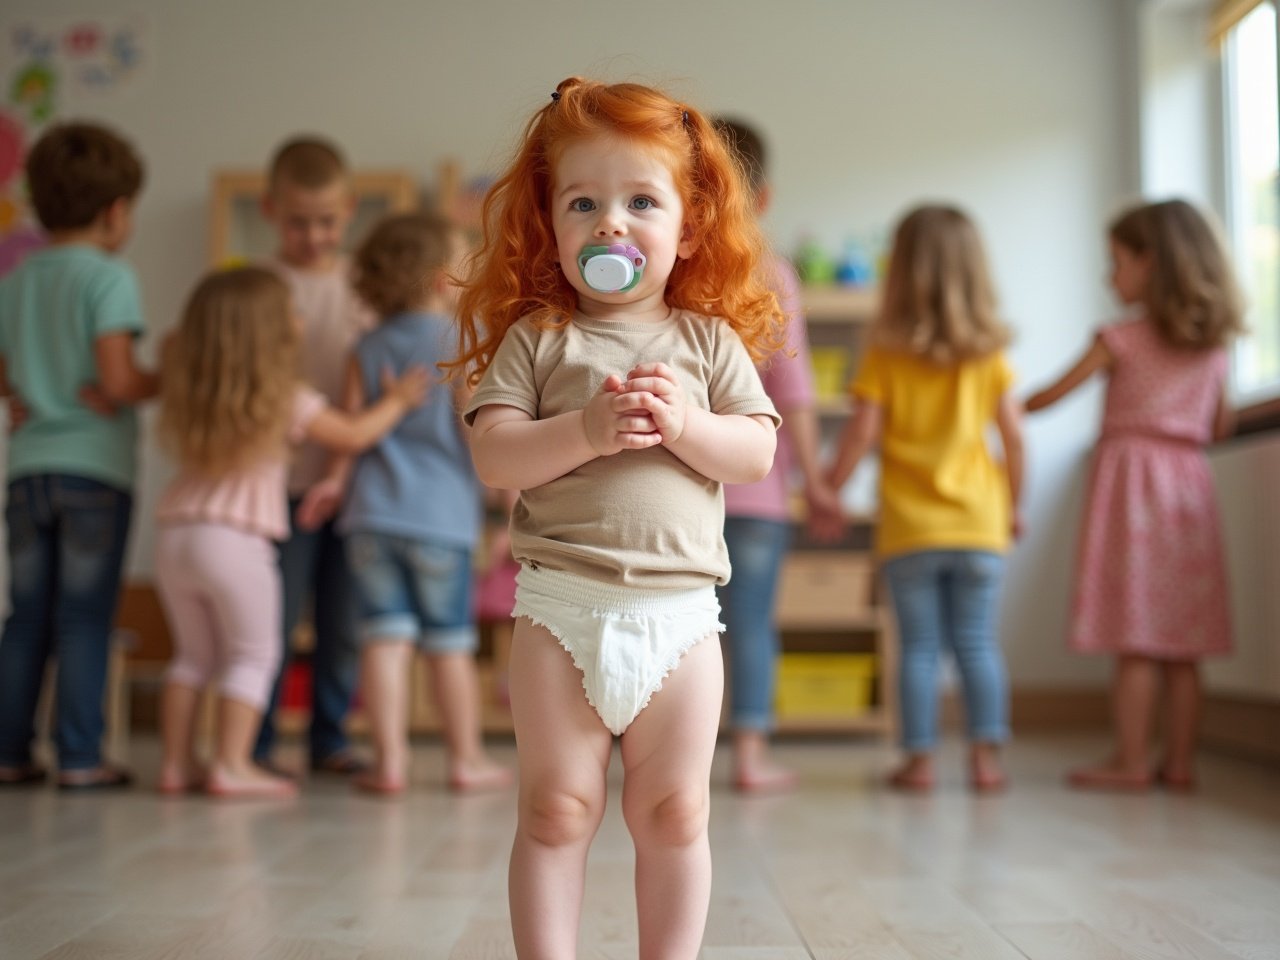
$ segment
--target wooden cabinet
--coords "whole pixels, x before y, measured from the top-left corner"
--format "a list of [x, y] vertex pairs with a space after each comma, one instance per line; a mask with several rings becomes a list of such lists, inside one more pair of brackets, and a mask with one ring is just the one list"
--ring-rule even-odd
[[[776, 614], [784, 649], [779, 667], [778, 728], [780, 732], [847, 733], [891, 733], [895, 721], [896, 661], [892, 619], [877, 577], [871, 550], [874, 520], [869, 517], [853, 517], [845, 541], [834, 545], [812, 543], [800, 528], [782, 569]], [[877, 303], [876, 292], [868, 288], [808, 287], [803, 294], [818, 397], [819, 424], [826, 458], [851, 407], [845, 391]]]

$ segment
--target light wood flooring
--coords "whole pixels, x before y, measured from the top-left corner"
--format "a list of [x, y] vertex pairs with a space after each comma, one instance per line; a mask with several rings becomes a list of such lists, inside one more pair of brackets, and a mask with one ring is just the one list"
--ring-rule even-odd
[[[803, 788], [786, 796], [742, 798], [725, 789], [726, 755], [717, 756], [712, 832], [716, 875], [703, 960], [904, 960], [910, 958], [997, 960], [1214, 960], [1280, 958], [1280, 772], [1236, 761], [1206, 758], [1199, 795], [1078, 795], [1060, 786], [1064, 767], [1099, 754], [1097, 739], [1026, 739], [1011, 750], [1012, 791], [1002, 797], [974, 798], [963, 787], [958, 744], [944, 750], [944, 782], [932, 797], [898, 797], [877, 786], [892, 753], [882, 746], [846, 742], [784, 743], [778, 755], [804, 774]], [[416, 783], [407, 800], [387, 802], [353, 795], [342, 782], [314, 782], [295, 804], [160, 799], [144, 789], [114, 795], [66, 796], [46, 788], [0, 791], [0, 958], [7, 960], [302, 960], [486, 960], [513, 957], [505, 895], [506, 860], [514, 822], [514, 794], [456, 797], [442, 790], [439, 746], [427, 742], [416, 749]], [[592, 851], [580, 957], [601, 960], [635, 958], [630, 845], [618, 811], [615, 781], [608, 816]], [[138, 739], [130, 758], [144, 777], [155, 773], [156, 744]], [[497, 743], [495, 753], [513, 761], [510, 744]]]

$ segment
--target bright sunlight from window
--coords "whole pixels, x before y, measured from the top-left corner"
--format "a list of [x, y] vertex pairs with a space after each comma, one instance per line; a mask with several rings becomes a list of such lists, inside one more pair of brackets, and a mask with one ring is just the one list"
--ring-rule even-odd
[[1252, 335], [1242, 339], [1235, 354], [1236, 393], [1242, 398], [1259, 398], [1280, 393], [1280, 112], [1277, 101], [1277, 31], [1275, 3], [1263, 3], [1238, 24], [1228, 37], [1226, 54], [1228, 131], [1227, 167], [1232, 244], [1249, 308], [1246, 320]]

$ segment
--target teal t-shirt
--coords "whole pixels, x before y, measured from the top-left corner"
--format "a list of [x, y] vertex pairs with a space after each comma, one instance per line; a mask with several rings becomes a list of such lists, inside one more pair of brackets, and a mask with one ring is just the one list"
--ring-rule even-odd
[[9, 438], [7, 474], [9, 481], [34, 474], [61, 473], [91, 478], [125, 490], [132, 490], [136, 471], [137, 416], [129, 407], [110, 418], [89, 411], [77, 400], [80, 387], [98, 380], [94, 343], [103, 336], [125, 332], [136, 336], [144, 330], [138, 283], [129, 265], [87, 244], [49, 247], [29, 255], [16, 270], [0, 280], [0, 352], [9, 384], [28, 409], [30, 418]]

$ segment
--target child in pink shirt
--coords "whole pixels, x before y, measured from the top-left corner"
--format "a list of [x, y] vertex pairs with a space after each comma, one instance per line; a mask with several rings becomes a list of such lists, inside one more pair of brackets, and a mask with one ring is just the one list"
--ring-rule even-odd
[[[254, 766], [251, 749], [279, 662], [281, 586], [273, 542], [287, 535], [286, 479], [288, 446], [308, 440], [339, 452], [356, 453], [374, 444], [424, 398], [429, 376], [420, 367], [386, 383], [380, 401], [357, 414], [343, 414], [294, 377], [300, 335], [285, 283], [266, 269], [248, 267], [209, 275], [194, 289], [177, 332], [165, 345], [160, 436], [180, 463], [179, 474], [164, 493], [158, 510], [157, 585], [174, 637], [174, 654], [167, 673], [162, 709], [163, 756], [158, 789], [171, 794], [202, 788], [217, 796], [289, 797], [296, 793], [295, 783]], [[195, 719], [200, 693], [210, 683], [218, 684], [219, 700], [214, 755], [207, 771], [194, 752]]]

